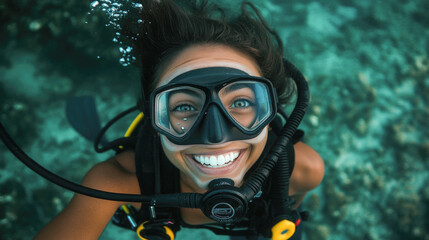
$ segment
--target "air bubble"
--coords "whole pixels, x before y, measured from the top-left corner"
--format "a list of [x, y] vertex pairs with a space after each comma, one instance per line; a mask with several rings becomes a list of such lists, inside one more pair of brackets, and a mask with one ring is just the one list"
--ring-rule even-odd
[[91, 8], [96, 8], [99, 4], [99, 2], [97, 1], [93, 1], [90, 5]]
[[[90, 3], [91, 12], [98, 10], [107, 17], [107, 21], [105, 22], [105, 26], [108, 27], [114, 31], [114, 34], [112, 38], [112, 41], [117, 44], [120, 55], [119, 63], [123, 66], [128, 66], [136, 60], [136, 57], [132, 56], [133, 48], [126, 43], [123, 43], [123, 37], [127, 37], [128, 40], [137, 40], [137, 38], [130, 36], [122, 36], [122, 29], [120, 25], [121, 20], [125, 17], [132, 12], [135, 13], [140, 11], [143, 7], [143, 3], [136, 3], [132, 0], [91, 0]], [[145, 21], [136, 17], [135, 20], [138, 23], [144, 23]], [[136, 33], [137, 37], [140, 34]]]
[[141, 8], [139, 9], [143, 8], [143, 5], [140, 3], [134, 3], [134, 7], [137, 8]]

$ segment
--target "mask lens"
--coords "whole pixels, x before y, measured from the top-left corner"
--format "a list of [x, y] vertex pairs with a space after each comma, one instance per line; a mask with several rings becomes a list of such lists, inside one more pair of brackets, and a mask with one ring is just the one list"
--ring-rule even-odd
[[248, 131], [252, 131], [261, 125], [272, 113], [272, 111], [268, 86], [262, 82], [250, 81], [237, 81], [226, 86], [221, 89], [218, 94], [223, 106], [234, 121]]
[[192, 127], [200, 114], [205, 102], [205, 95], [202, 90], [192, 87], [185, 86], [187, 87], [178, 87], [164, 91], [156, 95], [155, 100], [155, 124], [164, 130], [178, 137], [185, 135]]

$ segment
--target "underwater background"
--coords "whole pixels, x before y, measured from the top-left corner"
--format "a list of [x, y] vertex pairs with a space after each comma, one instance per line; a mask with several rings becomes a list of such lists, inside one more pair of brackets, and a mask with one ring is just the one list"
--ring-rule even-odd
[[[322, 1], [300, 0], [254, 0], [269, 24], [278, 31], [285, 45], [285, 56], [299, 68], [309, 80], [312, 100], [301, 128], [306, 132], [304, 141], [317, 150], [326, 162], [325, 177], [321, 185], [307, 195], [303, 208], [311, 212], [310, 220], [304, 224], [304, 239], [416, 239], [429, 240], [429, 89], [429, 0], [369, 0], [351, 1], [329, 0]], [[134, 105], [139, 93], [139, 69], [128, 64], [133, 52], [115, 41], [117, 19], [112, 14], [113, 3], [119, 4], [125, 1], [0, 0], [0, 119], [10, 134], [25, 151], [42, 165], [63, 177], [78, 183], [93, 165], [108, 158], [112, 153], [96, 154], [91, 143], [75, 132], [66, 120], [65, 102], [73, 96], [94, 96], [103, 125], [120, 112]], [[28, 169], [0, 143], [0, 240], [30, 239], [67, 204], [73, 194], [43, 179]], [[133, 232], [109, 225], [100, 239], [139, 239]], [[182, 230], [176, 239], [229, 239], [203, 230]], [[107, 134], [112, 139], [122, 135], [129, 124], [130, 119], [125, 119]], [[239, 1], [215, 1], [230, 9], [239, 9]], [[108, 4], [103, 10], [102, 3]]]

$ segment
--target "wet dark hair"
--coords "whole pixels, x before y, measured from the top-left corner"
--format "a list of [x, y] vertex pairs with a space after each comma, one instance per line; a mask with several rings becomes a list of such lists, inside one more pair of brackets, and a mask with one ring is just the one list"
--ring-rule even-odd
[[[242, 2], [240, 13], [228, 18], [224, 10], [217, 5], [204, 0], [200, 1], [184, 0], [180, 1], [166, 0], [142, 0], [143, 8], [140, 17], [144, 22], [131, 31], [135, 33], [133, 42], [142, 71], [142, 84], [147, 98], [155, 86], [158, 79], [158, 75], [170, 62], [174, 57], [187, 47], [197, 44], [223, 44], [236, 49], [254, 58], [260, 69], [263, 76], [271, 81], [277, 92], [281, 104], [287, 103], [293, 92], [293, 82], [285, 77], [283, 62], [283, 44], [276, 32], [270, 29], [255, 6], [248, 2]], [[253, 10], [253, 15], [248, 12], [249, 7]]]

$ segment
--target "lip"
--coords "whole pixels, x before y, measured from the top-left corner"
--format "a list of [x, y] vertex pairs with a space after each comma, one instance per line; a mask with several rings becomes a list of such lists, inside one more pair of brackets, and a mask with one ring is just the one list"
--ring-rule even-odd
[[[230, 150], [210, 152], [209, 152], [190, 154], [186, 154], [186, 159], [201, 172], [208, 175], [224, 175], [229, 173], [232, 172], [241, 161], [244, 155], [245, 155], [246, 149], [235, 149]], [[233, 152], [235, 151], [239, 151], [239, 156], [235, 159], [233, 163], [224, 167], [216, 168], [207, 167], [200, 164], [200, 163], [193, 159], [194, 154], [195, 155], [217, 155], [224, 154], [229, 152]]]

